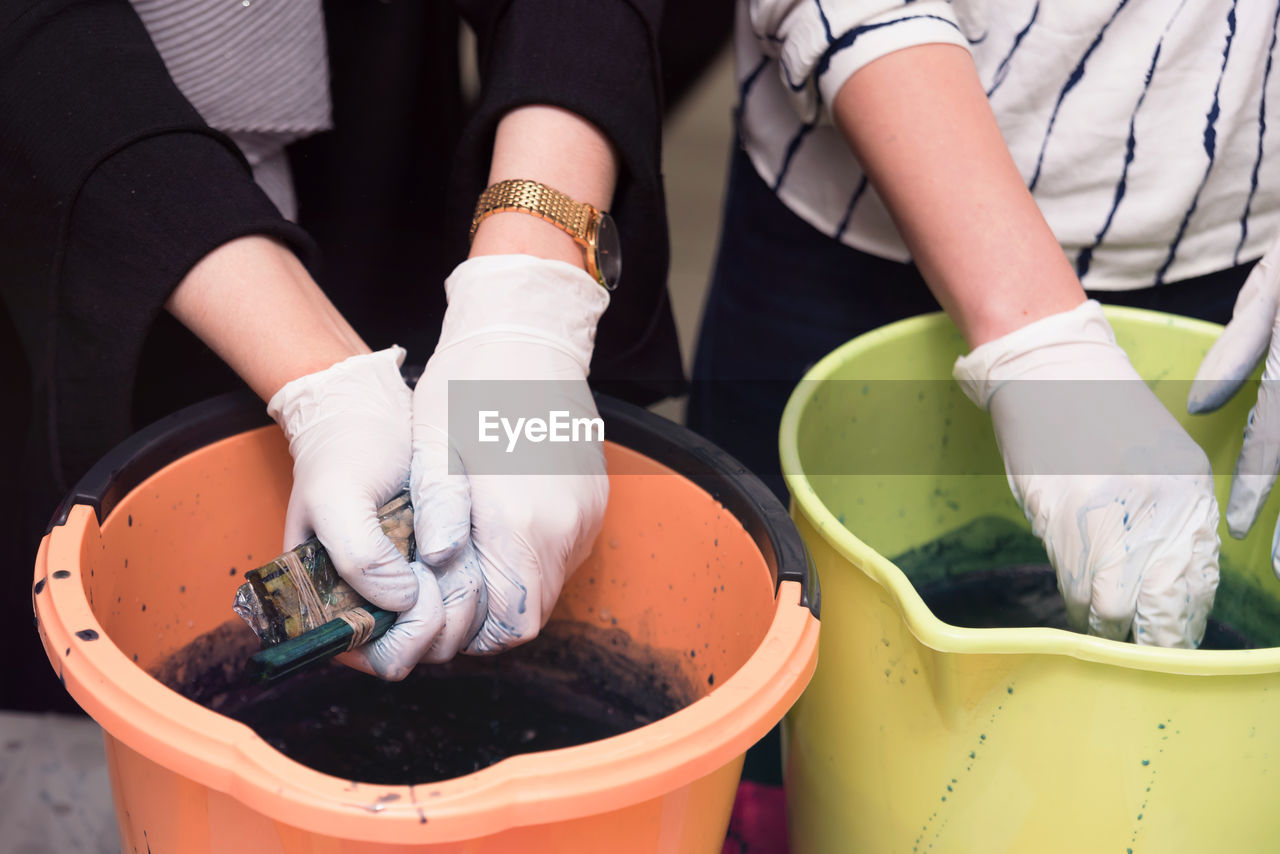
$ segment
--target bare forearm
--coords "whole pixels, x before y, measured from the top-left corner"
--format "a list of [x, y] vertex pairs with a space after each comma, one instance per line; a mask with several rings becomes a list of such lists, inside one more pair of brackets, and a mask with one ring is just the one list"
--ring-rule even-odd
[[832, 109], [835, 120], [891, 213], [926, 282], [972, 346], [978, 346], [1040, 318], [1078, 306], [1085, 298], [1077, 277], [1023, 182], [1001, 135], [970, 57], [961, 47], [939, 44], [908, 48], [882, 57], [855, 72], [839, 91]]
[[292, 252], [274, 241], [263, 237], [244, 237], [227, 243], [207, 255], [188, 273], [167, 301], [166, 308], [222, 358], [265, 401], [289, 381], [330, 366], [353, 355], [368, 353], [369, 349], [323, 293]]
[[[555, 107], [535, 105], [514, 110], [504, 116], [497, 129], [489, 179], [490, 184], [509, 179], [533, 180], [548, 185], [578, 201], [606, 210], [610, 207], [618, 172], [616, 156], [607, 138], [593, 125], [575, 114]], [[470, 256], [522, 253], [583, 266], [583, 251], [570, 236], [555, 226], [524, 213], [496, 213], [486, 218], [477, 231]]]

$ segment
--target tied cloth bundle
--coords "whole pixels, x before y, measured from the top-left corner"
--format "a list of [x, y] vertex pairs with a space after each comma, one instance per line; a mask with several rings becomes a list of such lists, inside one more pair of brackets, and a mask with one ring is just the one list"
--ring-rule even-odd
[[[371, 605], [340, 578], [323, 546], [313, 537], [267, 564], [245, 573], [245, 581], [236, 591], [233, 609], [259, 637], [264, 649], [250, 658], [247, 667], [250, 676], [267, 681], [279, 679], [380, 636], [394, 621], [395, 615]], [[412, 505], [406, 490], [376, 511], [383, 531], [408, 561], [415, 558]]]

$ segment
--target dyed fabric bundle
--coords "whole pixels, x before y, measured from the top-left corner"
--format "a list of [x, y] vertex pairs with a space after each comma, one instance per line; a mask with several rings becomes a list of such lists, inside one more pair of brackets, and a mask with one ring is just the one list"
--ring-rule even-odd
[[[270, 562], [245, 574], [245, 582], [237, 590], [233, 607], [261, 640], [264, 648], [271, 647], [337, 620], [351, 623], [355, 638], [361, 643], [370, 638], [370, 615], [377, 610], [340, 578], [323, 546], [313, 537]], [[412, 506], [407, 492], [402, 492], [377, 511], [382, 530], [407, 559], [413, 560], [415, 552]]]

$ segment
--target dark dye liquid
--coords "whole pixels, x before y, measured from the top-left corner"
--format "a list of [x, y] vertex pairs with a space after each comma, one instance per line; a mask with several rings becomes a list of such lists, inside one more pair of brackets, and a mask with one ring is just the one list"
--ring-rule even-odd
[[[957, 579], [922, 586], [918, 591], [926, 604], [938, 618], [953, 625], [969, 628], [1021, 627], [1049, 627], [1069, 630], [1065, 602], [1058, 590], [1056, 574], [1050, 564], [1014, 566], [970, 573]], [[1243, 634], [1210, 616], [1200, 649], [1247, 649], [1256, 647]]]
[[[894, 558], [934, 614], [946, 623], [969, 628], [1028, 627], [1038, 626], [1068, 629], [1065, 604], [1058, 589], [1055, 573], [1038, 538], [1019, 525], [1002, 517], [983, 517]], [[1228, 561], [1221, 562], [1221, 579], [1201, 649], [1247, 649], [1280, 645], [1280, 605], [1275, 590], [1268, 591], [1236, 572]]]
[[634, 644], [625, 632], [573, 623], [553, 623], [533, 642], [493, 658], [462, 656], [445, 665], [421, 665], [403, 682], [389, 683], [331, 663], [267, 687], [243, 684], [239, 668], [256, 647], [256, 638], [241, 625], [229, 623], [179, 652], [152, 675], [189, 698], [249, 726], [273, 747], [293, 759], [323, 773], [359, 782], [400, 785], [434, 782], [475, 772], [510, 756], [577, 745], [621, 734], [670, 714], [697, 698], [675, 657]]

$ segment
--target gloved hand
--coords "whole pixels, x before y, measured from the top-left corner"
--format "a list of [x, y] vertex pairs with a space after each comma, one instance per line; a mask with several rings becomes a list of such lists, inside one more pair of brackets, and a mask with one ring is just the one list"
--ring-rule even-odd
[[[1280, 377], [1280, 240], [1276, 240], [1251, 272], [1237, 298], [1231, 320], [1202, 362], [1189, 393], [1187, 410], [1195, 415], [1214, 411], [1232, 397], [1265, 355], [1265, 364], [1256, 402], [1248, 417], [1241, 451], [1236, 464], [1226, 516], [1228, 529], [1233, 537], [1243, 538], [1251, 528], [1270, 493], [1280, 466], [1280, 390], [1275, 386]], [[1278, 525], [1272, 546], [1272, 569], [1280, 576], [1280, 557], [1277, 553], [1280, 530]]]
[[269, 400], [268, 411], [285, 432], [294, 464], [294, 481], [286, 515], [284, 549], [292, 549], [314, 533], [328, 552], [336, 570], [357, 592], [379, 607], [398, 612], [411, 608], [418, 598], [419, 582], [408, 563], [381, 530], [375, 510], [402, 489], [408, 477], [411, 448], [411, 393], [398, 371], [405, 350], [394, 347], [375, 353], [353, 356], [326, 369], [288, 382]]
[[608, 481], [600, 443], [572, 442], [555, 470], [514, 475], [493, 464], [496, 457], [467, 460], [449, 434], [449, 381], [499, 380], [545, 404], [543, 418], [552, 410], [567, 411], [570, 418], [599, 417], [586, 380], [597, 322], [610, 301], [608, 293], [587, 274], [569, 264], [522, 255], [481, 256], [460, 264], [445, 283], [449, 302], [439, 342], [414, 392], [413, 454], [411, 484], [418, 554], [438, 579], [445, 626], [436, 634], [430, 624], [424, 588], [417, 604], [380, 639], [355, 652], [366, 669], [388, 679], [402, 678], [419, 661], [446, 661], [459, 652], [489, 655], [533, 638], [544, 625], [568, 577], [587, 556], [598, 533], [608, 497]]
[[1125, 640], [1131, 629], [1138, 644], [1193, 648], [1201, 641], [1218, 582], [1218, 514], [1208, 458], [1139, 377], [1118, 345], [1098, 303], [1089, 301], [1075, 309], [1046, 317], [979, 347], [956, 362], [954, 375], [972, 401], [989, 410], [1011, 488], [1055, 568], [1072, 627], [1111, 639]]

